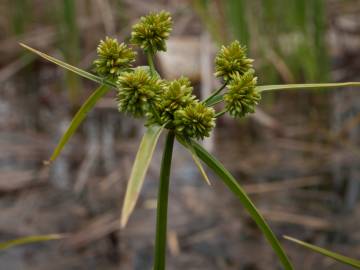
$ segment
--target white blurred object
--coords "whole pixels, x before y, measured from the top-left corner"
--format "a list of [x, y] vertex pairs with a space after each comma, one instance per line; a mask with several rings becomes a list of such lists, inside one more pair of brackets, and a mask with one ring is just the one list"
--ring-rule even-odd
[[167, 52], [158, 53], [157, 55], [159, 60], [162, 72], [165, 78], [170, 80], [175, 79], [183, 75], [190, 78], [193, 81], [199, 81], [201, 76], [200, 71], [200, 38], [191, 36], [187, 37], [176, 37], [170, 38], [167, 42]]
[[[214, 73], [213, 63], [214, 47], [209, 33], [205, 32], [201, 37], [200, 63], [201, 71], [201, 89], [200, 87], [201, 100], [211, 95], [211, 93], [215, 87], [214, 77], [213, 73]], [[207, 150], [212, 151], [214, 148], [215, 128], [209, 137], [204, 139], [203, 144]]]

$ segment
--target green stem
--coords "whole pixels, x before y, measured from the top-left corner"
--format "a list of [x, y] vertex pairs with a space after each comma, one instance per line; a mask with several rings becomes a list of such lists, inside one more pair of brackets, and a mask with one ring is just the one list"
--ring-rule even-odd
[[203, 101], [203, 103], [208, 105], [209, 100], [210, 101], [217, 95], [226, 87], [227, 83], [226, 81], [220, 88], [215, 91], [208, 97]]
[[153, 54], [151, 53], [147, 53], [147, 58], [150, 70], [151, 75], [154, 76], [155, 74], [155, 68], [153, 58]]
[[155, 248], [154, 265], [153, 270], [165, 270], [166, 256], [166, 247], [167, 225], [167, 214], [168, 202], [169, 184], [169, 180], [171, 165], [172, 154], [175, 135], [173, 131], [169, 131], [166, 139], [165, 146], [163, 154], [160, 175], [160, 180], [158, 193], [157, 204], [157, 218], [156, 231]]

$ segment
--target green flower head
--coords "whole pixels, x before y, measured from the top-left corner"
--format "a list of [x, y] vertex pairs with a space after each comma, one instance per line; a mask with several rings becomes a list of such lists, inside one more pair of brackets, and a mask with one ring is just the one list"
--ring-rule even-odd
[[225, 107], [231, 116], [236, 117], [242, 117], [249, 113], [253, 113], [256, 106], [262, 97], [256, 87], [257, 77], [254, 77], [254, 71], [255, 70], [251, 69], [241, 76], [240, 73], [236, 73], [231, 76], [230, 84], [229, 82], [228, 87], [228, 91], [224, 95]]
[[211, 131], [215, 126], [215, 113], [214, 109], [203, 104], [197, 101], [195, 101], [182, 109], [180, 109], [175, 112], [174, 117], [175, 130], [185, 136], [191, 138], [202, 139], [209, 136]]
[[105, 40], [101, 40], [97, 48], [98, 58], [94, 62], [95, 67], [98, 74], [105, 77], [114, 79], [118, 77], [120, 73], [127, 69], [131, 67], [131, 65], [135, 60], [136, 53], [130, 48], [128, 48], [126, 44], [122, 43], [118, 43], [117, 39], [113, 38], [106, 37]]
[[246, 54], [246, 48], [240, 45], [239, 41], [235, 41], [227, 46], [223, 46], [217, 54], [215, 60], [215, 77], [222, 77], [225, 81], [229, 80], [231, 75], [237, 72], [241, 75], [243, 74], [252, 67], [253, 60], [248, 58]]
[[190, 104], [195, 100], [195, 96], [192, 94], [193, 88], [189, 79], [184, 77], [179, 78], [179, 79], [169, 82], [165, 88], [165, 91], [162, 97], [162, 100], [160, 108], [161, 119], [165, 123], [171, 120], [173, 120], [174, 116], [174, 112], [179, 109], [183, 108]]
[[172, 29], [172, 20], [169, 12], [162, 11], [158, 13], [151, 13], [147, 16], [141, 17], [139, 22], [133, 26], [133, 30], [131, 34], [131, 42], [141, 47], [145, 51], [153, 54], [158, 51], [166, 51], [166, 44], [165, 42], [168, 38]]
[[145, 115], [153, 105], [160, 102], [160, 97], [163, 91], [164, 86], [161, 80], [151, 76], [148, 71], [141, 68], [137, 68], [132, 72], [125, 72], [120, 75], [117, 82], [118, 86], [117, 93], [117, 99], [119, 111], [124, 112], [130, 113], [135, 117], [141, 117]]

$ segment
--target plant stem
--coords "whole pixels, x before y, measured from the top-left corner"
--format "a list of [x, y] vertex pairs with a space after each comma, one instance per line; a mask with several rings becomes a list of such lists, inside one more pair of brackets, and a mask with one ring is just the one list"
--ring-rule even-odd
[[165, 146], [162, 159], [160, 175], [160, 180], [158, 193], [157, 204], [157, 216], [156, 233], [155, 246], [154, 265], [153, 270], [165, 270], [166, 256], [166, 247], [167, 225], [167, 212], [168, 204], [169, 182], [170, 171], [174, 140], [175, 135], [173, 131], [169, 131], [166, 139]]
[[202, 102], [205, 104], [207, 104], [211, 99], [217, 95], [226, 87], [227, 83], [226, 81], [220, 88], [215, 91], [208, 97]]
[[151, 53], [147, 53], [147, 58], [150, 70], [151, 75], [154, 76], [155, 74], [155, 68], [153, 58], [153, 54]]

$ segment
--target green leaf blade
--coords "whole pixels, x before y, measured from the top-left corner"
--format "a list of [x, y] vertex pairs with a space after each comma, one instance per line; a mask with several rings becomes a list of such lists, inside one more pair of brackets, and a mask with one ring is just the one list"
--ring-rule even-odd
[[284, 238], [290, 241], [300, 245], [323, 255], [331, 258], [337, 261], [351, 266], [357, 269], [360, 269], [360, 261], [343, 255], [336, 253], [320, 247], [307, 243], [292, 237], [288, 236], [284, 236]]
[[102, 85], [93, 92], [92, 94], [84, 103], [80, 108], [73, 118], [69, 126], [66, 131], [61, 138], [58, 144], [52, 154], [49, 161], [45, 162], [46, 163], [50, 163], [54, 161], [59, 155], [66, 144], [70, 139], [73, 135], [79, 126], [83, 121], [90, 110], [94, 107], [98, 100], [104, 96], [109, 90], [109, 87], [105, 85]]
[[71, 65], [53, 57], [41, 52], [22, 43], [19, 43], [21, 46], [30, 51], [51, 62], [80, 76], [100, 84], [107, 84], [107, 85], [112, 87], [116, 87], [116, 84], [110, 81], [104, 79], [100, 77], [81, 69]]
[[53, 240], [58, 240], [64, 238], [64, 235], [58, 234], [51, 234], [47, 235], [39, 235], [24, 237], [11, 240], [0, 243], [0, 251], [2, 251], [16, 246], [41, 242]]
[[211, 186], [211, 183], [201, 163], [201, 162], [195, 153], [193, 153], [190, 151], [192, 157], [194, 162], [202, 176], [205, 182], [210, 186]]
[[328, 83], [300, 84], [293, 84], [273, 85], [265, 85], [259, 86], [257, 87], [260, 92], [278, 90], [290, 90], [307, 89], [328, 88], [349, 87], [360, 87], [360, 82], [343, 82], [339, 83]]
[[[294, 84], [272, 85], [261, 85], [257, 86], [258, 91], [263, 92], [271, 91], [284, 90], [317, 89], [327, 89], [343, 87], [360, 87], [360, 82], [343, 82], [339, 83], [325, 83], [303, 84]], [[223, 101], [223, 95], [220, 94], [213, 97], [206, 102], [207, 107], [208, 106], [213, 106]]]
[[202, 146], [195, 142], [193, 142], [194, 148], [199, 158], [210, 168], [215, 172], [229, 189], [238, 197], [242, 204], [263, 233], [286, 270], [292, 270], [294, 269], [287, 255], [283, 249], [279, 241], [265, 220], [262, 216], [246, 193], [231, 174], [224, 167], [221, 163], [205, 150]]
[[191, 141], [185, 140], [187, 139], [180, 137], [178, 134], [176, 137], [179, 143], [180, 143], [188, 150], [191, 155], [194, 162], [203, 178], [206, 183], [210, 186], [211, 186], [211, 183], [207, 174], [201, 163], [193, 146], [191, 143]]
[[135, 207], [141, 188], [142, 188], [146, 173], [150, 164], [156, 145], [164, 126], [151, 126], [147, 128], [147, 129], [143, 137], [136, 155], [135, 161], [132, 168], [126, 191], [125, 196], [121, 217], [121, 227], [125, 227], [128, 220]]

